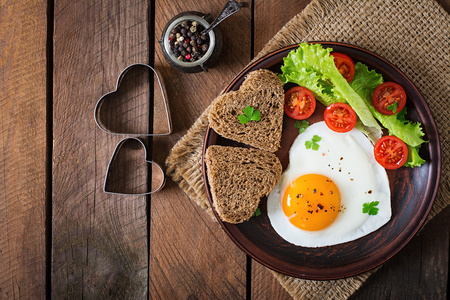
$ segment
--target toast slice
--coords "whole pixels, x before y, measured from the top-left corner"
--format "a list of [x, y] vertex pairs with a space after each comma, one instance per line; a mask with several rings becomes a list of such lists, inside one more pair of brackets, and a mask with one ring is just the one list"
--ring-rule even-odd
[[[212, 104], [208, 117], [209, 124], [217, 133], [226, 138], [249, 145], [253, 147], [271, 152], [277, 151], [280, 146], [284, 108], [284, 95], [283, 84], [276, 74], [269, 70], [265, 69], [260, 69], [249, 73], [238, 91], [231, 91], [216, 98]], [[250, 121], [244, 124], [240, 123], [238, 116], [243, 114], [243, 109], [250, 106], [259, 111], [261, 117], [260, 121]]]
[[209, 146], [205, 154], [205, 161], [207, 169], [207, 177], [209, 182], [214, 208], [222, 221], [230, 223], [240, 223], [249, 219], [257, 209], [259, 205], [261, 197], [266, 196], [270, 193], [280, 179], [282, 170], [281, 164], [278, 158], [275, 154], [258, 149], [213, 145]]

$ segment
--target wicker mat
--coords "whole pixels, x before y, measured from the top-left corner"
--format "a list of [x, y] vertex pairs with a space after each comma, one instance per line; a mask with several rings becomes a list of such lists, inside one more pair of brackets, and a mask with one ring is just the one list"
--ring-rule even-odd
[[[381, 0], [361, 1], [315, 0], [300, 13], [285, 25], [271, 40], [254, 60], [282, 47], [306, 41], [335, 41], [356, 45], [376, 53], [390, 61], [406, 74], [420, 91], [428, 103], [440, 133], [442, 160], [442, 171], [441, 182], [437, 198], [429, 216], [427, 222], [450, 203], [449, 181], [448, 176], [450, 172], [449, 117], [446, 107], [450, 90], [450, 15], [438, 4], [431, 0]], [[201, 169], [201, 154], [204, 136], [207, 125], [207, 108], [182, 139], [175, 145], [166, 161], [168, 175], [187, 193], [190, 198], [212, 215], [203, 184]], [[339, 280], [327, 281], [304, 280], [283, 275], [272, 271], [273, 274], [294, 299], [345, 299], [354, 293], [376, 269], [356, 276]]]

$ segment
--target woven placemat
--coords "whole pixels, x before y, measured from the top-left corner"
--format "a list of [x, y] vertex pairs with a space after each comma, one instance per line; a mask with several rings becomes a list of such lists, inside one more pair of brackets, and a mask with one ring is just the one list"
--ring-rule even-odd
[[[448, 112], [445, 108], [450, 94], [450, 15], [435, 1], [392, 0], [364, 1], [313, 0], [307, 7], [284, 26], [269, 42], [254, 60], [282, 47], [306, 41], [336, 41], [356, 45], [378, 54], [394, 64], [408, 76], [427, 101], [439, 131], [441, 144], [442, 162], [441, 184], [436, 199], [426, 223], [438, 213], [450, 204], [450, 188], [448, 178], [450, 171], [449, 119]], [[181, 140], [175, 145], [166, 161], [167, 172], [180, 186], [190, 198], [212, 215], [202, 179], [201, 157], [204, 135], [208, 124], [207, 117], [207, 108]], [[352, 295], [376, 269], [359, 275], [339, 280], [325, 281], [304, 280], [272, 272], [282, 285], [294, 299], [345, 299]]]

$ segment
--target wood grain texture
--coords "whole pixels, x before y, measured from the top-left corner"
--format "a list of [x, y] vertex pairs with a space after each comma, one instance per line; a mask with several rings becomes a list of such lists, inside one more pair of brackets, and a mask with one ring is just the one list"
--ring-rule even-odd
[[413, 300], [426, 299], [448, 299], [448, 271], [449, 261], [448, 257], [449, 249], [450, 230], [449, 226], [450, 212], [450, 207], [445, 210], [428, 223], [424, 229], [416, 236], [412, 239], [410, 243], [395, 256], [390, 260], [384, 264], [382, 268], [369, 278], [364, 284], [350, 299], [354, 300], [361, 299], [409, 299]]
[[[148, 263], [146, 197], [129, 197], [108, 195], [102, 192], [107, 164], [120, 137], [110, 136], [96, 128], [93, 117], [93, 111], [96, 101], [104, 94], [113, 90], [120, 72], [128, 65], [137, 62], [148, 63], [148, 1], [114, 1], [68, 1], [55, 4], [54, 91], [54, 111], [53, 188], [52, 297], [57, 298], [93, 298], [117, 297], [121, 299], [144, 299], [147, 294]], [[128, 99], [117, 110], [129, 113], [137, 123], [148, 119], [147, 107], [136, 108], [140, 104]]]
[[284, 300], [292, 299], [288, 292], [284, 289], [278, 280], [274, 277], [272, 273], [268, 268], [253, 260], [251, 270], [252, 277], [251, 288], [251, 299], [255, 300], [259, 299], [263, 299]]
[[[3, 190], [0, 197], [0, 299], [86, 298], [91, 299], [117, 298], [126, 299], [291, 299], [267, 268], [252, 260], [247, 269], [248, 258], [213, 220], [170, 180], [161, 192], [151, 197], [127, 197], [106, 195], [102, 190], [108, 162], [121, 136], [111, 136], [96, 128], [93, 117], [95, 103], [104, 94], [114, 89], [118, 75], [127, 66], [136, 62], [154, 64], [161, 73], [166, 84], [173, 120], [174, 132], [171, 136], [145, 139], [154, 160], [162, 166], [170, 150], [212, 101], [285, 23], [302, 10], [310, 1], [244, 0], [246, 7], [219, 25], [226, 45], [218, 65], [206, 73], [186, 74], [174, 70], [164, 61], [157, 41], [166, 22], [177, 13], [189, 10], [197, 10], [216, 16], [227, 1], [190, 0], [182, 1], [111, 1], [69, 1], [7, 1], [0, 1], [0, 183]], [[424, 230], [368, 280], [350, 299], [448, 299], [449, 208], [427, 224]], [[148, 126], [149, 102], [135, 96], [152, 97], [152, 92], [144, 83], [119, 107], [108, 112], [118, 119], [109, 125], [134, 129]], [[55, 2], [54, 29], [54, 49], [46, 49], [48, 34], [47, 11]], [[153, 114], [154, 130], [160, 130], [162, 115], [160, 105]], [[145, 168], [130, 176], [134, 183], [147, 180], [147, 172]], [[47, 76], [47, 58], [53, 56], [54, 65], [53, 76]], [[52, 216], [46, 215], [46, 202], [52, 197]], [[449, 13], [450, 0], [437, 0]], [[47, 110], [53, 101], [53, 119], [47, 119]], [[53, 158], [47, 160], [47, 148], [53, 145]], [[47, 126], [52, 127], [53, 141], [47, 139]], [[46, 235], [51, 232], [51, 248], [46, 248]], [[51, 273], [51, 286], [46, 283], [46, 267]], [[53, 80], [53, 96], [46, 93]], [[46, 180], [53, 168], [51, 187]], [[51, 252], [51, 260], [45, 257]]]
[[0, 123], [0, 184], [2, 192], [0, 194], [0, 299], [45, 299], [46, 292], [45, 273], [46, 244], [45, 238], [46, 164], [47, 163], [46, 152], [47, 143], [46, 136], [46, 96], [47, 80], [46, 75], [47, 1], [2, 1], [0, 5]]
[[[150, 255], [149, 296], [153, 299], [244, 299], [246, 294], [246, 256], [233, 243], [210, 217], [181, 191], [176, 184], [169, 180], [164, 190], [151, 197]], [[178, 13], [189, 10], [210, 13], [213, 18], [219, 13], [225, 3], [206, 1], [155, 1], [155, 66], [162, 74], [165, 82], [173, 120], [174, 132], [169, 138], [153, 138], [155, 149], [152, 158], [159, 163], [163, 163], [173, 145], [183, 136], [204, 110], [234, 76], [250, 59], [250, 43], [251, 12], [249, 8], [243, 9], [219, 25], [227, 45], [223, 50], [218, 64], [207, 72], [192, 74], [182, 73], [170, 67], [163, 57], [158, 41], [167, 22]]]
[[288, 0], [284, 1], [280, 0], [254, 0], [254, 7], [254, 55], [256, 55], [275, 34], [289, 21], [306, 7], [312, 0], [302, 0], [298, 1], [292, 0]]

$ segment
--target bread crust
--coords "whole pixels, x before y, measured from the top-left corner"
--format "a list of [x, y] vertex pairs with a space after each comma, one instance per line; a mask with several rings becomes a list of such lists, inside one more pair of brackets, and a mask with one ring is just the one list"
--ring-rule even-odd
[[267, 196], [273, 189], [280, 179], [282, 171], [282, 167], [278, 157], [274, 154], [260, 149], [236, 147], [215, 145], [211, 145], [206, 151], [205, 156], [205, 161], [207, 169], [207, 176], [209, 183], [214, 208], [221, 220], [225, 222], [237, 224], [250, 219], [258, 207], [260, 202], [261, 197]]
[[[269, 70], [265, 69], [260, 69], [249, 73], [238, 91], [231, 91], [216, 98], [212, 104], [208, 117], [209, 125], [219, 134], [226, 138], [249, 145], [253, 147], [271, 152], [277, 151], [280, 146], [284, 108], [284, 95], [283, 84], [276, 74]], [[242, 124], [238, 121], [238, 116], [243, 113], [243, 108], [250, 106], [261, 112], [261, 121], [252, 121]]]

